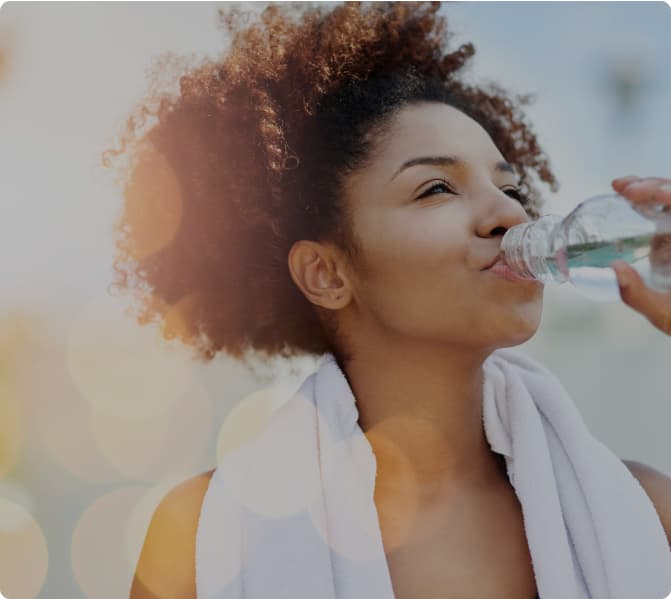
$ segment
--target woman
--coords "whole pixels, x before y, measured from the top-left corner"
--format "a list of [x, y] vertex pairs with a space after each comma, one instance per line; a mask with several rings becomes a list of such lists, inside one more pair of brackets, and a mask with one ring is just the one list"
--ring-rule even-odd
[[[284, 357], [332, 352], [356, 395], [360, 424], [377, 458], [375, 502], [396, 597], [430, 597], [440, 587], [442, 597], [488, 596], [494, 587], [502, 598], [531, 599], [538, 593], [519, 504], [499, 455], [491, 451], [482, 428], [482, 363], [495, 349], [521, 344], [532, 336], [540, 324], [543, 286], [536, 281], [510, 281], [489, 270], [506, 229], [541, 215], [540, 193], [529, 179], [532, 173], [555, 190], [558, 184], [519, 106], [529, 102], [529, 96], [511, 98], [497, 85], [477, 87], [463, 82], [462, 73], [475, 48], [469, 43], [448, 51], [449, 35], [436, 3], [379, 3], [369, 7], [348, 3], [327, 8], [267, 7], [258, 23], [243, 26], [236, 9], [220, 15], [234, 41], [224, 59], [199, 66], [181, 78], [179, 98], [159, 97], [154, 110], [159, 121], [147, 132], [140, 132], [151, 103], [139, 107], [140, 118], [131, 118], [121, 151], [134, 150], [116, 265], [120, 287], [135, 287], [142, 306], [141, 323], [157, 317], [164, 321], [166, 337], [178, 335], [208, 361], [220, 350], [243, 361], [250, 349]], [[158, 506], [147, 533], [131, 591], [131, 599], [196, 597], [194, 551], [200, 509], [212, 470], [175, 487]], [[671, 296], [647, 289], [632, 268], [617, 271], [624, 301], [670, 335]], [[643, 464], [627, 463], [650, 496], [671, 539], [671, 479]], [[614, 180], [613, 187], [635, 202], [653, 198], [671, 203], [671, 179]], [[161, 195], [157, 206], [151, 188], [173, 180], [179, 191]]]

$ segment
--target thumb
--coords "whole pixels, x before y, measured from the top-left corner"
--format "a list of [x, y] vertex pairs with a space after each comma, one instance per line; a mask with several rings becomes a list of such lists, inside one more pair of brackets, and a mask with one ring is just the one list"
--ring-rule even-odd
[[657, 328], [666, 332], [669, 325], [667, 321], [669, 317], [669, 298], [665, 298], [664, 295], [648, 287], [643, 280], [640, 274], [626, 262], [622, 260], [616, 260], [611, 265], [616, 274], [622, 301], [644, 316]]

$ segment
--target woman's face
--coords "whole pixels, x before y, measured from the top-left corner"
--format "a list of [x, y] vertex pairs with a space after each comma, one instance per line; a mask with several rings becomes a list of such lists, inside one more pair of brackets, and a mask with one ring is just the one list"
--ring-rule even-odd
[[[535, 333], [541, 320], [543, 285], [538, 282], [513, 282], [483, 269], [497, 256], [503, 234], [511, 227], [530, 220], [513, 190], [517, 189], [518, 176], [505, 168], [496, 168], [504, 159], [488, 134], [477, 122], [451, 106], [437, 103], [422, 103], [403, 108], [395, 117], [391, 133], [377, 146], [371, 166], [351, 178], [346, 198], [353, 212], [353, 228], [362, 250], [361, 258], [349, 273], [357, 311], [364, 321], [381, 328], [385, 335], [458, 346], [491, 350], [523, 343]], [[402, 169], [406, 163], [426, 157], [452, 157], [458, 160], [432, 164], [419, 163]]]

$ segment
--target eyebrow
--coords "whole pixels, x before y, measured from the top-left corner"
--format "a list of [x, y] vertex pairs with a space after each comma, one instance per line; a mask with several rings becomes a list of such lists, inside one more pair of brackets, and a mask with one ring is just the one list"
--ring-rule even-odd
[[[404, 170], [413, 166], [424, 164], [440, 166], [463, 166], [464, 162], [459, 158], [455, 156], [427, 156], [425, 157], [419, 157], [408, 160], [403, 163], [390, 179], [390, 181], [393, 179]], [[511, 173], [517, 176], [517, 174], [514, 168], [510, 163], [503, 161], [499, 161], [494, 165], [494, 169], [498, 171]]]

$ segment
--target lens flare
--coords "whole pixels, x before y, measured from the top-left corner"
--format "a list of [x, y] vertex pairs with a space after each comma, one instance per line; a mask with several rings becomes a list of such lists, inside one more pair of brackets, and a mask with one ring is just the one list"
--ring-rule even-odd
[[0, 578], [1, 590], [10, 598], [18, 598], [35, 599], [39, 594], [44, 584], [48, 568], [48, 551], [45, 535], [37, 521], [24, 506], [4, 498], [0, 497], [0, 565]]

